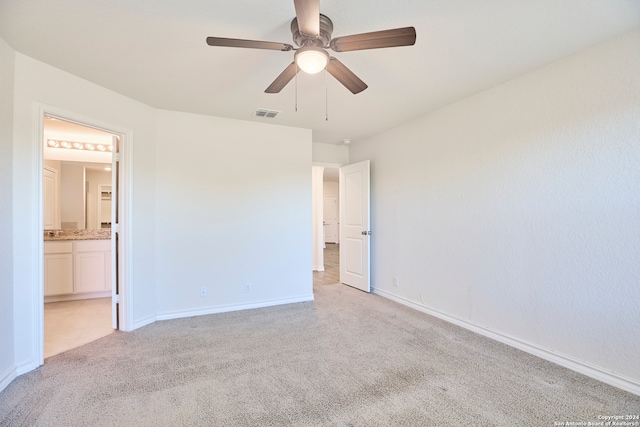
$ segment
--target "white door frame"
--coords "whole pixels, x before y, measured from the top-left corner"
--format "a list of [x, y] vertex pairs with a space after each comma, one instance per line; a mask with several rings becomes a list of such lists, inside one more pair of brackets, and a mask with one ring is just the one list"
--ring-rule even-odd
[[35, 102], [33, 134], [34, 154], [32, 164], [35, 176], [34, 183], [35, 188], [31, 195], [31, 204], [36, 209], [32, 214], [36, 220], [32, 222], [32, 246], [35, 250], [36, 261], [33, 265], [32, 278], [33, 312], [33, 319], [35, 327], [33, 340], [36, 352], [35, 357], [39, 365], [44, 364], [44, 285], [43, 268], [44, 262], [43, 221], [43, 158], [44, 154], [43, 141], [45, 115], [111, 133], [120, 137], [120, 189], [122, 202], [120, 222], [120, 235], [121, 247], [119, 263], [119, 320], [120, 330], [129, 331], [133, 329], [133, 319], [132, 264], [131, 241], [133, 233], [131, 224], [132, 214], [132, 151], [133, 131], [55, 107]]

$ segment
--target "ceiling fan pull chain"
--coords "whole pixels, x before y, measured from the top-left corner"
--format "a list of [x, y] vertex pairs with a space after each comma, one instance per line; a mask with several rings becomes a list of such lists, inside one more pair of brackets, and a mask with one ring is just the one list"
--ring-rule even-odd
[[295, 112], [298, 112], [298, 73], [299, 71], [297, 63], [296, 64], [295, 84]]

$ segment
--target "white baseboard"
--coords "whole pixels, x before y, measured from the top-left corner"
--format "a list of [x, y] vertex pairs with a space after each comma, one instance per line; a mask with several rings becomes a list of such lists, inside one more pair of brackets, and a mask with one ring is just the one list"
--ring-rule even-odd
[[204, 315], [213, 314], [250, 309], [260, 308], [294, 303], [305, 302], [314, 300], [313, 294], [304, 296], [281, 299], [259, 301], [245, 304], [237, 304], [221, 306], [208, 307], [192, 310], [169, 312], [162, 313], [157, 316], [157, 320], [166, 320]]
[[42, 364], [32, 360], [28, 360], [30, 361], [23, 363], [16, 366], [16, 372], [17, 376], [19, 376], [36, 369], [40, 367], [41, 365]]
[[8, 369], [4, 374], [0, 374], [0, 392], [12, 381], [16, 378], [20, 376], [36, 369], [42, 366], [42, 362], [35, 361], [33, 358]]
[[4, 373], [0, 374], [0, 392], [1, 392], [18, 376], [17, 373], [15, 366], [13, 366], [6, 370]]
[[162, 313], [154, 316], [150, 316], [137, 320], [133, 323], [133, 327], [130, 331], [146, 326], [160, 320], [165, 320], [189, 317], [235, 311], [287, 304], [300, 302], [313, 301], [315, 296], [311, 295], [283, 299], [260, 301], [254, 303], [209, 307], [192, 310], [188, 310]]
[[104, 292], [99, 292], [76, 294], [72, 294], [53, 296], [44, 296], [44, 303], [54, 302], [69, 301], [99, 298], [112, 297], [112, 291], [106, 291]]
[[484, 336], [554, 363], [580, 373], [605, 383], [640, 396], [640, 381], [620, 375], [605, 369], [554, 351], [546, 349], [465, 321], [437, 311], [415, 302], [380, 289], [375, 289], [371, 291], [376, 294], [417, 310], [461, 327]]
[[156, 316], [148, 316], [146, 317], [138, 320], [134, 322], [133, 323], [133, 327], [129, 330], [125, 331], [128, 332], [132, 331], [134, 330], [148, 325], [153, 323], [157, 320], [158, 320]]

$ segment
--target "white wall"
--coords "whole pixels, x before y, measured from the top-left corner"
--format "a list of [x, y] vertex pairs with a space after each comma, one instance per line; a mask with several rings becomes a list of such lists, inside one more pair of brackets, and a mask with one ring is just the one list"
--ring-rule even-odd
[[[352, 146], [351, 161], [372, 160], [372, 283], [376, 291], [587, 373], [640, 394], [640, 283], [640, 31], [595, 47]], [[393, 287], [393, 276], [400, 278], [400, 287]]]
[[12, 161], [13, 153], [13, 105], [14, 67], [15, 53], [0, 37], [0, 199], [4, 202], [0, 203], [0, 391], [16, 376], [14, 355], [13, 290], [13, 214], [11, 201], [13, 197], [13, 165]]
[[154, 156], [147, 153], [153, 151], [155, 136], [155, 111], [147, 106], [16, 52], [15, 61], [13, 167], [13, 193], [12, 204], [14, 215], [13, 266], [15, 346], [15, 361], [19, 373], [32, 369], [40, 363], [37, 356], [40, 343], [37, 336], [38, 326], [34, 303], [40, 286], [37, 248], [33, 244], [43, 236], [33, 231], [42, 227], [37, 210], [40, 202], [37, 192], [39, 184], [34, 178], [38, 172], [35, 166], [39, 155], [33, 139], [38, 133], [36, 119], [37, 106], [44, 105], [85, 118], [91, 124], [108, 126], [117, 131], [130, 131], [134, 138], [130, 141], [133, 166], [132, 210], [133, 252], [132, 280], [136, 284], [133, 288], [133, 323], [141, 323], [155, 315], [155, 269], [153, 253], [155, 236], [154, 190], [155, 178]]
[[[129, 203], [132, 216], [128, 231], [131, 236], [131, 327], [136, 328], [162, 318], [312, 299], [310, 222], [311, 214], [311, 131], [157, 110], [16, 52], [13, 113], [13, 160], [10, 192], [14, 231], [12, 246], [13, 289], [2, 293], [13, 297], [13, 305], [1, 313], [12, 313], [14, 348], [3, 346], [0, 355], [15, 365], [18, 375], [38, 366], [38, 291], [41, 286], [36, 243], [41, 240], [40, 228], [38, 184], [39, 151], [33, 140], [39, 131], [36, 111], [43, 105], [65, 118], [64, 112], [85, 123], [127, 135], [127, 160], [131, 162], [132, 184]], [[2, 77], [3, 95], [10, 95], [11, 80]], [[12, 51], [0, 47], [1, 59], [11, 59]], [[200, 299], [199, 288], [208, 286], [209, 298]], [[244, 283], [251, 283], [251, 292], [244, 293]], [[4, 97], [1, 106], [9, 109]]]
[[312, 271], [324, 271], [324, 248], [325, 244], [324, 239], [323, 213], [324, 209], [323, 192], [323, 183], [324, 167], [314, 165], [312, 168], [312, 218], [311, 230], [312, 240]]
[[312, 143], [312, 159], [315, 164], [332, 164], [345, 165], [349, 163], [349, 147], [344, 145], [339, 145], [319, 143]]
[[[158, 111], [158, 134], [155, 151], [157, 172], [156, 187], [157, 236], [155, 254], [157, 262], [157, 309], [159, 318], [166, 318], [313, 299], [311, 264], [311, 130], [293, 128], [167, 111]], [[207, 297], [200, 297], [200, 287], [207, 287]], [[250, 284], [251, 291], [246, 293], [245, 284]]]
[[328, 181], [324, 181], [323, 184], [323, 196], [326, 197], [335, 197], [337, 200], [339, 196], [339, 184], [338, 182]]

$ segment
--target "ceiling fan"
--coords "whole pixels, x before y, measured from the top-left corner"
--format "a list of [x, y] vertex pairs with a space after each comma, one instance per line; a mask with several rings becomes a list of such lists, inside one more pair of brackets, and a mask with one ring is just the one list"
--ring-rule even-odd
[[407, 27], [332, 38], [333, 24], [329, 18], [319, 13], [319, 0], [294, 0], [296, 15], [291, 24], [291, 30], [294, 43], [298, 47], [285, 43], [213, 37], [207, 37], [206, 42], [211, 46], [235, 47], [287, 51], [295, 51], [294, 60], [273, 82], [264, 92], [269, 93], [279, 93], [300, 70], [311, 74], [316, 73], [324, 69], [354, 94], [358, 93], [366, 89], [367, 85], [340, 61], [326, 52], [328, 48], [336, 52], [342, 52], [381, 48], [414, 45], [416, 38], [415, 27]]

